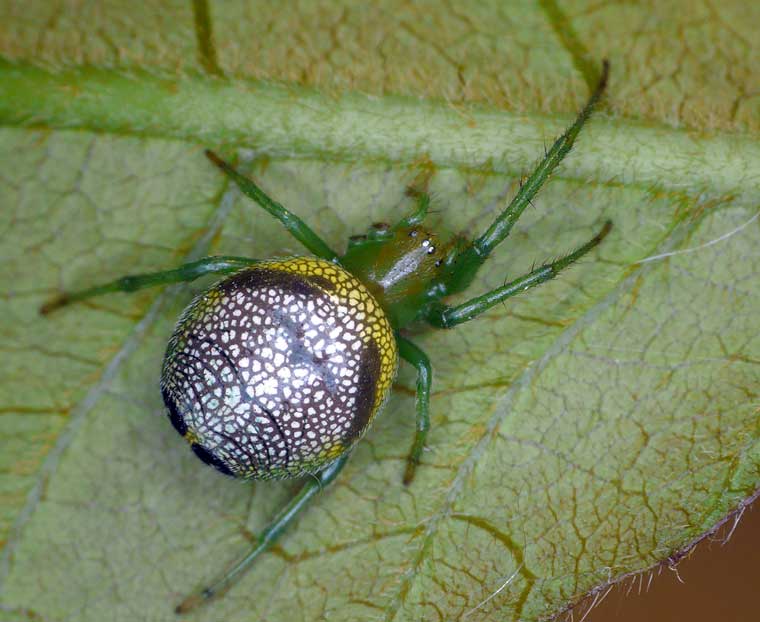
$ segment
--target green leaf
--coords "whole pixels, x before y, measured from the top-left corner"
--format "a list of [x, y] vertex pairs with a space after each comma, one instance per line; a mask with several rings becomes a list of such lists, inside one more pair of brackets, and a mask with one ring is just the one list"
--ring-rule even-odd
[[0, 2], [0, 288], [3, 319], [0, 344], [0, 620], [174, 620], [173, 605], [236, 558], [296, 488], [298, 482], [246, 484], [225, 479], [194, 458], [165, 419], [157, 384], [163, 350], [177, 315], [201, 285], [102, 297], [41, 319], [37, 307], [56, 291], [86, 287], [127, 273], [163, 269], [204, 253], [265, 257], [301, 251], [273, 220], [237, 195], [202, 155], [203, 146], [239, 150], [244, 165], [269, 193], [311, 223], [335, 247], [373, 221], [395, 221], [410, 208], [403, 189], [419, 175], [430, 173], [437, 229], [475, 233], [483, 229], [584, 100], [605, 56], [613, 63], [607, 103], [470, 291], [491, 289], [587, 239], [609, 217], [614, 231], [590, 257], [549, 283], [452, 331], [415, 330], [413, 338], [433, 360], [432, 431], [416, 481], [406, 489], [400, 479], [413, 432], [413, 373], [402, 367], [393, 398], [338, 480], [226, 596], [194, 614], [198, 620], [531, 620], [553, 616], [631, 573], [674, 561], [729, 514], [745, 506], [760, 486], [758, 212], [760, 201], [760, 99], [750, 86], [759, 80], [758, 9], [738, 0], [715, 9], [698, 3], [612, 4], [548, 0], [448, 5], [421, 2], [307, 3], [277, 12], [269, 2], [187, 3], [159, 9], [138, 3]]

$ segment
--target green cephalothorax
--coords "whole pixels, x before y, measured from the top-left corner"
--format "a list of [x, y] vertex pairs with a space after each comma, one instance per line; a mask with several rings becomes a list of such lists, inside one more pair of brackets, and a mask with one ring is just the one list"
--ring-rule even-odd
[[308, 502], [336, 477], [387, 398], [400, 358], [413, 366], [417, 372], [416, 433], [403, 470], [403, 484], [410, 484], [423, 455], [428, 427], [432, 365], [426, 354], [399, 331], [415, 322], [446, 329], [471, 320], [502, 301], [549, 280], [597, 246], [611, 230], [611, 222], [603, 223], [596, 235], [572, 252], [506, 284], [452, 307], [443, 299], [467, 289], [488, 257], [508, 235], [525, 208], [569, 150], [605, 89], [608, 67], [605, 62], [599, 84], [572, 126], [555, 142], [509, 204], [480, 236], [470, 241], [459, 235], [445, 245], [424, 224], [430, 201], [426, 194], [410, 189], [418, 207], [395, 225], [375, 224], [367, 233], [350, 237], [345, 254], [338, 254], [301, 220], [211, 151], [206, 152], [209, 159], [234, 181], [241, 191], [274, 217], [314, 256], [264, 260], [241, 257], [209, 257], [163, 272], [128, 276], [93, 288], [58, 295], [40, 308], [43, 315], [77, 301], [114, 292], [129, 292], [152, 286], [189, 281], [211, 273], [225, 277], [191, 302], [178, 321], [167, 348], [159, 385], [170, 421], [200, 459], [227, 475], [249, 479], [268, 479], [308, 475], [300, 491], [261, 532], [255, 546], [222, 578], [185, 599], [176, 609], [181, 614], [225, 591], [281, 534]]
[[[436, 235], [420, 226], [402, 221], [399, 226], [387, 229], [387, 233], [381, 238], [367, 236], [366, 239], [351, 244], [340, 260], [345, 267], [364, 283], [383, 307], [394, 329], [402, 328], [414, 321], [431, 298], [431, 288], [440, 274], [445, 252]], [[381, 229], [381, 225], [376, 225], [375, 230]]]

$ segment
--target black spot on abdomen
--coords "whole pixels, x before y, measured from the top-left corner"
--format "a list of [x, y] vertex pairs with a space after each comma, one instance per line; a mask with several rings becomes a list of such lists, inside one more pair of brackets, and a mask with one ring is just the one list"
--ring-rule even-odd
[[168, 411], [170, 420], [173, 426], [177, 431], [181, 435], [184, 437], [188, 429], [187, 425], [178, 410], [174, 399], [170, 393], [164, 388], [161, 390], [164, 403]]
[[356, 412], [350, 434], [352, 439], [358, 437], [366, 427], [376, 405], [376, 393], [381, 367], [380, 353], [374, 341], [370, 340], [364, 349], [361, 359], [357, 387]]
[[234, 477], [234, 473], [231, 470], [222, 460], [215, 456], [207, 449], [203, 446], [197, 443], [192, 443], [191, 448], [198, 458], [207, 464], [214, 467], [223, 474]]

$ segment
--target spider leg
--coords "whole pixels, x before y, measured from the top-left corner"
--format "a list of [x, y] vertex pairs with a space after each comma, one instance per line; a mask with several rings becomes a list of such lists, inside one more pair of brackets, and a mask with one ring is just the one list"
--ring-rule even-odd
[[186, 598], [176, 607], [175, 612], [179, 614], [187, 613], [202, 604], [226, 592], [234, 583], [251, 565], [255, 560], [273, 544], [296, 517], [306, 506], [322, 489], [333, 481], [348, 460], [349, 455], [346, 453], [314, 476], [306, 481], [300, 491], [284, 506], [273, 520], [261, 533], [258, 538], [258, 542], [251, 551], [244, 556], [236, 565], [219, 579], [210, 585], [192, 594]]
[[563, 269], [575, 262], [600, 243], [609, 232], [612, 226], [611, 221], [607, 221], [597, 235], [574, 251], [559, 260], [544, 265], [531, 272], [485, 294], [453, 307], [438, 303], [434, 305], [426, 315], [426, 320], [431, 324], [440, 328], [449, 328], [468, 321], [479, 315], [488, 309], [508, 298], [547, 281], [553, 278]]
[[208, 274], [228, 274], [257, 263], [257, 260], [240, 257], [226, 256], [214, 256], [187, 263], [175, 269], [165, 271], [125, 276], [105, 284], [74, 292], [60, 294], [47, 302], [40, 308], [40, 314], [46, 315], [62, 307], [71, 303], [114, 292], [132, 292], [144, 288], [173, 283], [191, 281]]
[[522, 183], [518, 192], [509, 204], [485, 232], [449, 261], [449, 271], [445, 278], [446, 294], [452, 294], [464, 290], [472, 281], [477, 271], [497, 245], [509, 235], [514, 225], [549, 176], [570, 151], [576, 138], [603, 94], [607, 83], [609, 68], [608, 62], [604, 60], [601, 77], [594, 91], [574, 122], [554, 143], [527, 179]]
[[407, 195], [413, 198], [416, 204], [415, 210], [410, 214], [402, 219], [395, 227], [397, 229], [399, 228], [412, 227], [422, 222], [426, 216], [429, 210], [431, 201], [430, 195], [423, 191], [413, 187], [407, 188]]
[[412, 342], [398, 334], [396, 335], [400, 357], [413, 365], [417, 370], [416, 401], [416, 433], [408, 459], [403, 481], [404, 485], [409, 485], [413, 479], [416, 468], [420, 461], [426, 438], [430, 426], [429, 415], [429, 403], [432, 374], [431, 364], [426, 354]]
[[280, 221], [290, 234], [305, 246], [310, 252], [319, 257], [331, 261], [337, 260], [338, 255], [307, 225], [300, 218], [272, 199], [251, 180], [240, 174], [229, 164], [220, 158], [212, 150], [205, 150], [206, 156], [231, 179], [245, 195], [252, 199], [273, 216]]

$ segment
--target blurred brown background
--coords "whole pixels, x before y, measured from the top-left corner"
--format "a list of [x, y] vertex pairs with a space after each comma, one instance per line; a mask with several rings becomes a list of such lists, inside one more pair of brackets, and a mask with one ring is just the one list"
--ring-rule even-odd
[[[644, 575], [642, 591], [638, 592], [638, 579], [627, 595], [631, 583], [627, 581], [614, 588], [601, 603], [588, 614], [584, 622], [674, 622], [678, 621], [699, 622], [757, 622], [760, 618], [758, 599], [760, 592], [760, 499], [747, 508], [728, 542], [721, 544], [733, 525], [733, 520], [710, 540], [703, 541], [678, 567], [679, 580], [675, 572], [664, 568], [654, 576], [647, 591], [648, 575]], [[579, 621], [584, 616], [583, 610], [575, 613], [575, 620]]]

